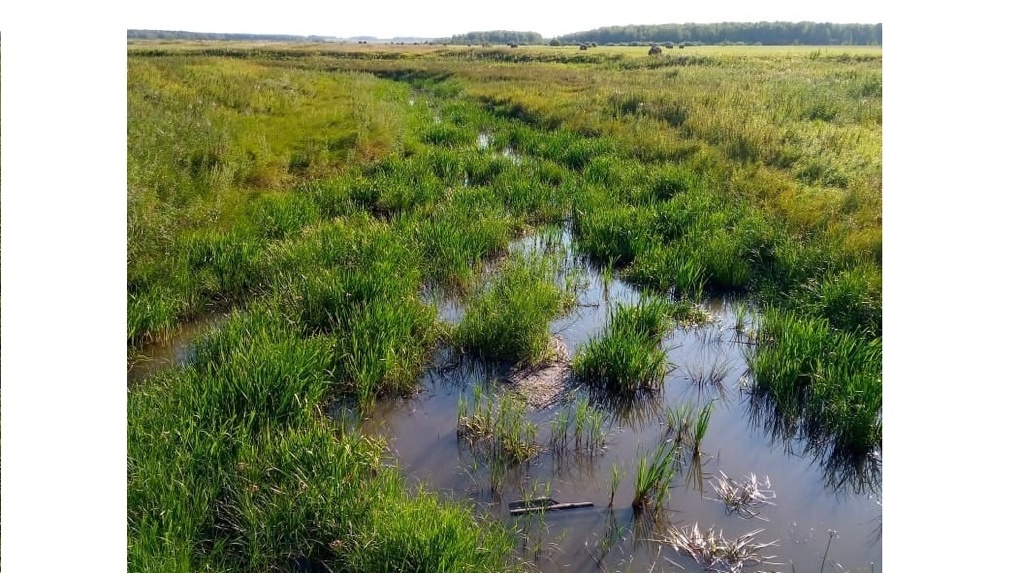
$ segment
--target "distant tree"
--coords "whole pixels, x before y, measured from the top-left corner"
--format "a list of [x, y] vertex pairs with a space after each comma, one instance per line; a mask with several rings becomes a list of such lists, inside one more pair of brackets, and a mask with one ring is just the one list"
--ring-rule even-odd
[[484, 44], [497, 45], [501, 44], [505, 45], [512, 44], [524, 45], [531, 44], [542, 44], [544, 41], [541, 35], [535, 32], [530, 32], [499, 30], [494, 31], [472, 32], [460, 35], [455, 35], [448, 39], [443, 40], [451, 44], [460, 45]]
[[560, 46], [562, 45], [559, 39], [553, 39], [549, 41], [549, 46]]
[[647, 45], [652, 42], [662, 44], [671, 41], [674, 45], [735, 44], [790, 45], [882, 45], [882, 24], [847, 24], [804, 22], [726, 22], [725, 23], [693, 24], [634, 25], [607, 27], [560, 36], [559, 40], [566, 43], [597, 42], [601, 44], [615, 43], [635, 45]]

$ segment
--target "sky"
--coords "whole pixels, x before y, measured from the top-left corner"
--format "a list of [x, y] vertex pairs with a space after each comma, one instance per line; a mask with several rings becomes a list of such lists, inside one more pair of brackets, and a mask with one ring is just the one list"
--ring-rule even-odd
[[533, 31], [549, 37], [614, 25], [739, 21], [808, 21], [850, 23], [879, 23], [883, 21], [886, 3], [870, 0], [837, 3], [814, 0], [784, 0], [769, 2], [758, 0], [733, 0], [726, 2], [683, 2], [656, 0], [629, 2], [599, 2], [531, 0], [477, 2], [465, 0], [447, 0], [436, 2], [405, 0], [347, 3], [319, 0], [291, 0], [282, 4], [231, 1], [181, 0], [173, 3], [173, 10], [166, 10], [164, 4], [131, 2], [123, 15], [129, 28], [207, 32], [312, 35], [350, 37], [363, 35], [390, 38], [398, 36], [443, 37], [472, 31], [499, 30]]

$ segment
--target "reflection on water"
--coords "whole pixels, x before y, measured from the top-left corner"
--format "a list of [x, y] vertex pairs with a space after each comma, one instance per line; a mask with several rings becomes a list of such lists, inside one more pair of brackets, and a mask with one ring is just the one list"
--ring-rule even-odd
[[[475, 503], [479, 512], [500, 519], [519, 533], [521, 557], [542, 571], [680, 570], [701, 571], [699, 564], [660, 542], [669, 526], [693, 525], [725, 531], [729, 540], [765, 526], [762, 538], [778, 539], [776, 571], [816, 570], [826, 550], [828, 528], [840, 531], [825, 559], [849, 570], [881, 571], [881, 507], [873, 499], [881, 493], [881, 458], [851, 458], [827, 446], [823, 439], [809, 440], [798, 419], [783, 416], [766, 397], [747, 392], [747, 333], [754, 320], [749, 307], [736, 301], [712, 300], [703, 305], [714, 317], [713, 323], [697, 328], [677, 327], [662, 343], [672, 368], [661, 390], [625, 395], [583, 387], [573, 387], [564, 403], [526, 415], [538, 427], [539, 453], [523, 464], [492, 464], [458, 442], [456, 432], [457, 402], [479, 384], [486, 394], [503, 392], [507, 365], [487, 364], [447, 349], [438, 352], [433, 369], [423, 377], [421, 393], [417, 397], [382, 401], [362, 431], [385, 436], [398, 463], [411, 480]], [[556, 280], [575, 295], [578, 305], [551, 325], [550, 331], [563, 339], [571, 356], [604, 330], [612, 304], [635, 302], [641, 293], [575, 253], [568, 226], [536, 233], [511, 245], [511, 252], [554, 254], [563, 266]], [[698, 410], [711, 401], [714, 405], [700, 455], [682, 447], [675, 461], [679, 470], [670, 485], [667, 505], [662, 512], [635, 515], [630, 505], [634, 495], [638, 456], [673, 438], [666, 433], [665, 411], [685, 403]], [[752, 473], [770, 480], [777, 504], [762, 509], [762, 519], [751, 523], [727, 509], [707, 483], [722, 472], [737, 479]], [[576, 413], [578, 401], [585, 399], [602, 414], [606, 445], [595, 449], [553, 447], [553, 425]], [[509, 516], [508, 502], [541, 495], [562, 501], [592, 501], [595, 507], [516, 517]], [[463, 314], [460, 304], [433, 292], [443, 320], [455, 324]]]
[[850, 493], [880, 495], [882, 472], [880, 452], [861, 453], [851, 452], [839, 447], [837, 441], [828, 436], [823, 429], [808, 424], [800, 417], [781, 408], [769, 393], [761, 390], [753, 389], [746, 392], [745, 400], [747, 417], [753, 425], [761, 429], [770, 439], [772, 444], [781, 446], [784, 452], [811, 459], [813, 465], [821, 470], [825, 487], [836, 494]]
[[171, 366], [182, 366], [191, 363], [195, 357], [195, 343], [200, 336], [224, 320], [226, 315], [216, 314], [203, 317], [184, 324], [171, 336], [164, 341], [148, 344], [138, 348], [130, 348], [128, 352], [127, 377], [129, 386], [137, 383], [157, 372]]
[[658, 427], [664, 409], [662, 392], [643, 389], [631, 394], [610, 391], [603, 388], [592, 387], [587, 390], [590, 401], [607, 414], [614, 425], [633, 430], [640, 430], [651, 425]]

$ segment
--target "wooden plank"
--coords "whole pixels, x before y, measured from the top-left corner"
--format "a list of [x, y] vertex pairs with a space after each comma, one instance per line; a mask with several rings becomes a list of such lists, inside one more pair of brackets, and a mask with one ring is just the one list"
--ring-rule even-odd
[[570, 510], [580, 508], [590, 508], [596, 504], [592, 502], [575, 502], [567, 504], [556, 504], [549, 506], [540, 506], [528, 508], [522, 508], [514, 510], [510, 510], [510, 515], [521, 515], [529, 513], [535, 513], [547, 511]]

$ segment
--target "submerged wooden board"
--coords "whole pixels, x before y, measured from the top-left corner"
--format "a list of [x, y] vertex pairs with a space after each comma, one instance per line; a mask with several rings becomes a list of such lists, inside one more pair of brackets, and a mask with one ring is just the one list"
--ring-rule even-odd
[[581, 508], [594, 506], [593, 502], [574, 502], [560, 503], [550, 498], [543, 497], [530, 500], [515, 501], [508, 504], [511, 516], [538, 512]]

